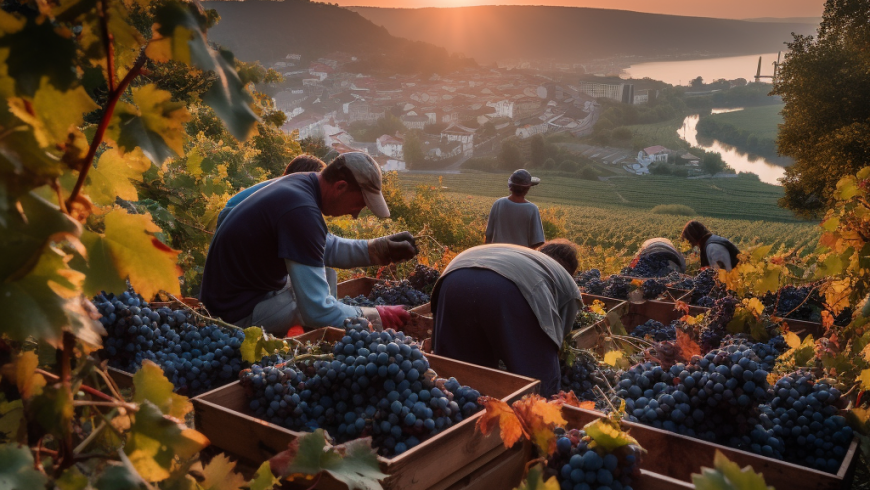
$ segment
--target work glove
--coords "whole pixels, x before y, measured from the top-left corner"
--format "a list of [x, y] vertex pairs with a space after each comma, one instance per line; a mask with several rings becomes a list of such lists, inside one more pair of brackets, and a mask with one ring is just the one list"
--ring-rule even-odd
[[376, 309], [380, 317], [382, 325], [384, 329], [398, 329], [405, 326], [410, 320], [410, 313], [401, 306], [375, 306]]
[[368, 249], [370, 260], [373, 265], [388, 265], [393, 263], [406, 261], [414, 257], [418, 252], [413, 235], [409, 231], [373, 239], [368, 241]]

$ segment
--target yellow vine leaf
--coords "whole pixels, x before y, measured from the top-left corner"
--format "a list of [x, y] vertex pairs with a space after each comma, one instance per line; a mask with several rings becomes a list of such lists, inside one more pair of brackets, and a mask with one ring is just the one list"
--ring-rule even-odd
[[150, 169], [151, 163], [139, 149], [130, 152], [122, 156], [117, 149], [109, 149], [100, 156], [97, 166], [90, 171], [88, 175], [89, 184], [86, 189], [88, 195], [94, 203], [101, 205], [110, 205], [115, 202], [116, 197], [130, 201], [138, 201], [138, 192], [133, 182], [141, 182], [143, 173]]
[[184, 124], [192, 118], [184, 102], [172, 101], [172, 93], [157, 88], [153, 84], [131, 88], [133, 104], [119, 103], [114, 112], [105, 137], [124, 153], [140, 148], [143, 154], [153, 162], [159, 164], [171, 157], [184, 155], [184, 143], [185, 135]]
[[624, 356], [623, 351], [613, 350], [606, 353], [604, 357], [604, 363], [608, 364], [608, 365], [616, 367], [619, 360], [621, 360]]
[[248, 485], [245, 479], [241, 474], [234, 471], [236, 463], [230, 461], [228, 457], [223, 454], [218, 454], [203, 468], [202, 472], [204, 479], [200, 485], [201, 490], [240, 490]]
[[785, 332], [783, 336], [786, 343], [790, 348], [795, 349], [799, 348], [801, 344], [800, 337], [796, 334], [792, 332]]
[[544, 481], [544, 473], [542, 465], [538, 464], [531, 468], [525, 478], [520, 484], [517, 490], [559, 490], [560, 488], [559, 482], [555, 476], [551, 476], [548, 480]]
[[174, 385], [164, 376], [162, 368], [150, 360], [145, 360], [140, 368], [133, 377], [134, 392], [133, 401], [139, 404], [146, 400], [155, 404], [164, 414], [181, 419], [193, 409], [192, 405], [186, 397], [174, 393]]
[[146, 400], [139, 406], [139, 410], [133, 416], [134, 420], [128, 433], [124, 451], [137, 471], [146, 481], [153, 482], [161, 481], [169, 477], [182, 461], [185, 461], [209, 445], [209, 440], [202, 434], [185, 426], [177, 419], [165, 416], [157, 406]]
[[270, 462], [268, 461], [263, 462], [250, 482], [249, 485], [250, 490], [271, 490], [280, 484], [280, 480], [274, 476], [271, 470]]
[[16, 361], [15, 366], [16, 382], [18, 390], [24, 400], [28, 400], [32, 397], [41, 394], [43, 388], [46, 384], [46, 380], [42, 375], [35, 372], [38, 365], [38, 356], [33, 351], [26, 351]]
[[497, 424], [500, 429], [501, 435], [505, 448], [511, 448], [523, 435], [528, 436], [522, 426], [514, 410], [503, 401], [495, 398], [487, 397], [481, 397], [480, 401], [484, 404], [485, 410], [483, 416], [477, 421], [476, 428], [484, 435], [490, 434]]
[[870, 368], [862, 371], [858, 379], [861, 384], [862, 390], [870, 390]]
[[758, 298], [744, 299], [743, 302], [744, 308], [751, 312], [755, 317], [760, 317], [764, 310], [764, 305]]
[[180, 252], [167, 247], [152, 234], [162, 231], [151, 219], [150, 215], [132, 215], [120, 208], [116, 208], [105, 216], [105, 232], [103, 239], [112, 256], [114, 266], [120, 277], [127, 277], [134, 288], [145, 298], [150, 299], [162, 289], [174, 295], [181, 294], [178, 278], [181, 274], [176, 264], [176, 258]]
[[640, 446], [636, 439], [629, 435], [628, 432], [622, 430], [618, 421], [607, 417], [600, 417], [583, 427], [583, 430], [594, 440], [596, 444], [602, 447], [609, 452], [629, 444]]
[[32, 98], [9, 98], [9, 110], [19, 118], [33, 128], [33, 135], [40, 146], [44, 148], [51, 146], [66, 143], [70, 132], [77, 131], [82, 124], [84, 115], [100, 108], [81, 86], [65, 92], [55, 89], [49, 82], [48, 76], [41, 78], [39, 88]]
[[604, 308], [604, 303], [599, 300], [594, 300], [592, 304], [589, 307], [592, 312], [601, 315], [606, 315], [606, 312]]
[[563, 426], [567, 423], [561, 413], [562, 402], [556, 401], [549, 401], [538, 395], [530, 395], [523, 398], [513, 404], [513, 411], [522, 422], [522, 426], [528, 431], [531, 441], [537, 445], [540, 451], [549, 455], [556, 451], [556, 437], [554, 432], [555, 426]]

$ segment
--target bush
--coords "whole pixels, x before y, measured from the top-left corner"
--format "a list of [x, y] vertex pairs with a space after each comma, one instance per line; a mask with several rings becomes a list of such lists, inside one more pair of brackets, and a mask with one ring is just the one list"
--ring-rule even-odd
[[575, 162], [570, 160], [565, 160], [559, 165], [559, 170], [566, 172], [572, 173], [576, 173], [579, 169], [579, 165]]
[[655, 214], [661, 214], [681, 216], [693, 216], [697, 215], [696, 211], [687, 205], [677, 204], [668, 204], [664, 205], [657, 205], [650, 211]]
[[598, 180], [599, 174], [597, 170], [591, 166], [585, 166], [580, 173], [580, 178], [587, 180]]
[[546, 170], [551, 170], [555, 169], [556, 165], [556, 164], [553, 158], [547, 158], [544, 162], [542, 168]]
[[619, 127], [612, 130], [611, 135], [614, 140], [619, 140], [624, 141], [632, 139], [633, 135], [632, 131], [628, 128], [624, 127]]

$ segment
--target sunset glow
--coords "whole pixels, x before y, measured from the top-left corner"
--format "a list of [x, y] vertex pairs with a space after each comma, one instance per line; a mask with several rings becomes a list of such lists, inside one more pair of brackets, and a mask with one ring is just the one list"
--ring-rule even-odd
[[494, 1], [480, 0], [337, 0], [338, 4], [344, 6], [365, 6], [394, 8], [453, 7], [460, 7], [482, 5], [541, 5], [583, 7], [630, 10], [644, 12], [679, 15], [742, 19], [743, 18], [770, 17], [816, 17], [822, 15], [824, 0], [732, 0], [725, 2], [716, 2], [692, 0], [501, 0]]

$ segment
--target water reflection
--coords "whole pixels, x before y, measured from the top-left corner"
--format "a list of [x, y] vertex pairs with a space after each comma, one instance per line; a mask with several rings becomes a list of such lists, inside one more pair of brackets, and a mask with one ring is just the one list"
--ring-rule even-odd
[[777, 58], [777, 53], [760, 54], [695, 60], [652, 62], [635, 64], [624, 70], [623, 78], [630, 78], [641, 79], [646, 77], [656, 80], [660, 80], [673, 85], [688, 85], [691, 80], [700, 76], [707, 82], [723, 78], [729, 80], [741, 78], [751, 81], [756, 73], [758, 64], [758, 57], [762, 55], [762, 75], [771, 75], [773, 69], [772, 64]]
[[[767, 159], [740, 151], [733, 146], [722, 143], [717, 140], [698, 136], [696, 127], [699, 120], [699, 115], [691, 115], [684, 120], [683, 125], [678, 131], [680, 137], [694, 147], [701, 147], [708, 151], [720, 153], [725, 163], [738, 172], [750, 172], [758, 175], [761, 181], [776, 185], [782, 185], [778, 181], [784, 174], [784, 167], [773, 163]], [[731, 112], [742, 109], [714, 109], [713, 113]], [[788, 162], [787, 158], [783, 159], [783, 163]]]

